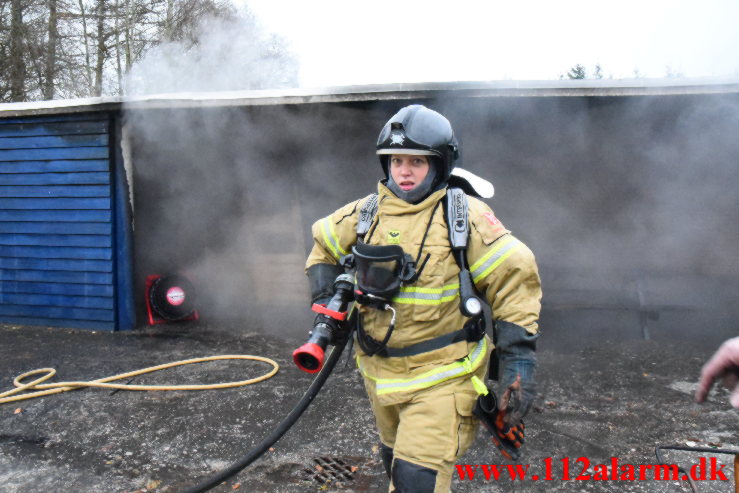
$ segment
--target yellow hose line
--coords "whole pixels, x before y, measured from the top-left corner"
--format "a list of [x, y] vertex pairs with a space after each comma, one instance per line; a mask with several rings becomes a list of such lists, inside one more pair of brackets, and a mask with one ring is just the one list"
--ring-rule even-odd
[[[0, 393], [0, 404], [18, 401], [54, 394], [86, 387], [93, 387], [143, 391], [196, 390], [221, 389], [243, 386], [260, 382], [272, 377], [279, 371], [279, 364], [273, 360], [265, 357], [247, 355], [221, 355], [216, 356], [188, 359], [146, 368], [91, 381], [74, 381], [49, 384], [41, 384], [56, 375], [56, 370], [52, 368], [43, 368], [30, 371], [16, 377], [13, 382], [16, 388]], [[267, 373], [261, 376], [246, 380], [222, 383], [210, 384], [182, 385], [141, 385], [113, 384], [109, 382], [169, 368], [190, 364], [219, 360], [232, 360], [230, 359], [253, 360], [270, 364], [273, 368]], [[22, 383], [24, 379], [42, 373], [46, 374], [29, 383]], [[19, 395], [14, 395], [27, 390], [39, 390], [36, 392], [32, 392]]]

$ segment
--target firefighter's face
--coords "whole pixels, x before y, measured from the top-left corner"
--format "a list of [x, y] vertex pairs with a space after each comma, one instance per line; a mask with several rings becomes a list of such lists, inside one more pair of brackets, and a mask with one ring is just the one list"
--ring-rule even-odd
[[390, 173], [394, 181], [403, 191], [407, 192], [412, 190], [422, 182], [428, 173], [429, 169], [429, 162], [426, 156], [419, 155], [395, 154], [390, 156]]

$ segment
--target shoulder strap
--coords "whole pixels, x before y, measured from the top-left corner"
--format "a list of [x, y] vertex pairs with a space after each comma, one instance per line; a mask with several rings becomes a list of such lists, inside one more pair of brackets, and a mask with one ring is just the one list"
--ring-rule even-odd
[[473, 318], [480, 317], [482, 313], [482, 301], [477, 295], [467, 264], [466, 254], [468, 245], [469, 232], [468, 209], [468, 203], [466, 194], [461, 188], [449, 187], [445, 198], [446, 202], [444, 210], [449, 232], [449, 237], [453, 256], [460, 270], [459, 276], [460, 290], [460, 309], [464, 315]]
[[359, 219], [357, 225], [357, 235], [360, 240], [363, 240], [371, 225], [377, 212], [378, 206], [378, 194], [374, 193], [370, 197], [362, 206], [359, 213]]
[[[449, 187], [445, 197], [444, 212], [449, 231], [449, 237], [452, 250], [466, 252], [469, 234], [468, 211], [468, 206], [467, 197], [465, 193], [462, 189], [454, 187]], [[459, 255], [454, 255], [457, 262], [459, 265]], [[459, 268], [464, 268], [461, 264]]]

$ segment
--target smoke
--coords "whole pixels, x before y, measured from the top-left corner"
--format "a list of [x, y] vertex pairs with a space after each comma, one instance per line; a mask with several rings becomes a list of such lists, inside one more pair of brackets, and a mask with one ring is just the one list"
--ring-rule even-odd
[[337, 138], [347, 132], [361, 136], [359, 110], [311, 106], [260, 106], [243, 108], [145, 110], [128, 110], [125, 125], [130, 129], [134, 167], [136, 218], [136, 276], [140, 286], [149, 274], [183, 273], [189, 277], [198, 291], [198, 304], [203, 320], [236, 321], [251, 329], [262, 328], [284, 335], [301, 335], [310, 322], [308, 287], [303, 268], [310, 246], [310, 226], [313, 221], [353, 198], [368, 193], [367, 186], [332, 186], [340, 173], [348, 171], [356, 177], [368, 175], [365, 185], [373, 186], [380, 166], [355, 170], [347, 156], [359, 156], [364, 146], [366, 157], [374, 159], [371, 145], [363, 145], [368, 136], [355, 140]]
[[163, 43], [149, 50], [143, 59], [132, 66], [128, 77], [126, 87], [128, 96], [168, 93], [262, 89], [297, 86], [297, 61], [288, 51], [284, 41], [277, 35], [264, 32], [254, 17], [247, 15], [225, 17], [206, 16], [195, 26], [193, 38]]
[[[198, 293], [198, 305], [204, 319], [230, 319], [259, 324], [266, 310], [252, 310], [257, 305], [291, 303], [306, 299], [302, 269], [305, 255], [301, 218], [295, 218], [294, 187], [288, 179], [291, 171], [270, 166], [281, 152], [287, 152], [302, 139], [300, 128], [293, 129], [291, 142], [277, 142], [275, 137], [292, 128], [286, 114], [269, 114], [267, 119], [244, 110], [137, 110], [125, 105], [125, 128], [130, 140], [130, 158], [133, 163], [136, 256], [135, 261], [136, 290], [142, 290], [146, 276], [153, 274], [181, 273], [190, 277]], [[277, 88], [297, 85], [297, 63], [280, 38], [264, 31], [253, 16], [247, 14], [203, 18], [186, 39], [164, 43], [150, 50], [132, 69], [127, 81], [128, 95]], [[290, 289], [282, 299], [272, 295], [273, 279], [281, 279]], [[266, 271], [264, 254], [269, 254], [268, 261], [286, 272]], [[143, 306], [138, 306], [139, 320], [143, 320]]]
[[685, 338], [711, 346], [736, 331], [739, 266], [739, 224], [734, 218], [739, 207], [739, 199], [731, 184], [739, 183], [739, 145], [733, 135], [739, 120], [739, 99], [736, 94], [661, 97], [506, 99], [473, 106], [456, 101], [443, 104], [444, 110], [461, 123], [458, 132], [463, 136], [464, 166], [494, 181], [497, 193], [491, 204], [505, 225], [530, 245], [537, 256], [544, 284], [545, 323], [566, 330], [551, 340], [576, 341], [648, 336], [666, 339]]
[[[549, 340], [567, 342], [642, 337], [646, 316], [652, 338], [683, 338], [713, 346], [735, 329], [739, 250], [735, 246], [739, 225], [734, 218], [739, 202], [734, 186], [739, 182], [739, 144], [733, 136], [739, 123], [739, 98], [735, 94], [604, 98], [450, 98], [422, 102], [448, 116], [462, 142], [462, 166], [494, 182], [497, 194], [490, 202], [500, 220], [535, 251], [544, 283], [544, 330], [558, 329]], [[234, 320], [246, 327], [299, 337], [309, 324], [308, 287], [302, 269], [311, 244], [310, 225], [340, 206], [372, 192], [382, 173], [372, 147], [380, 127], [398, 108], [415, 101], [398, 101], [127, 111], [126, 118], [132, 141], [136, 211], [136, 274], [140, 287], [146, 274], [176, 272], [188, 274], [200, 293], [199, 307], [204, 320]]]

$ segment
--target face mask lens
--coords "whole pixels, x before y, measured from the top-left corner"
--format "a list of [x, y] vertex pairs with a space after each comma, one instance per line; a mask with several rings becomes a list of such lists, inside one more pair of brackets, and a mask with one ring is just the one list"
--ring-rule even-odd
[[398, 278], [399, 270], [397, 261], [369, 261], [364, 269], [358, 269], [358, 284], [368, 291], [384, 291], [398, 282]]

